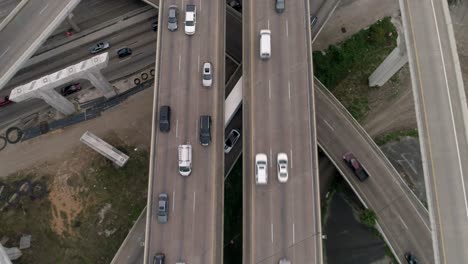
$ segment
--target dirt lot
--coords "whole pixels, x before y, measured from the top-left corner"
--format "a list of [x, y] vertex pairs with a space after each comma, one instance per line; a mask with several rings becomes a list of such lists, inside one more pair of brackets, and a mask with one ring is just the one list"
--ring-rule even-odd
[[[16, 174], [3, 181], [3, 185], [9, 186], [11, 194], [14, 190], [13, 186], [18, 186], [17, 182], [26, 179], [33, 182], [39, 181], [45, 184], [47, 191], [42, 198], [33, 200], [26, 193], [0, 213], [0, 235], [10, 237], [6, 247], [18, 247], [20, 234], [32, 234], [32, 248], [22, 250], [23, 255], [17, 263], [65, 263], [98, 263], [109, 263], [116, 251], [146, 204], [146, 195], [148, 171], [148, 152], [127, 145], [117, 136], [112, 134], [104, 138], [129, 155], [130, 159], [124, 168], [115, 168], [109, 161], [92, 150], [85, 146], [76, 147], [73, 156], [61, 162], [56, 166], [35, 167]], [[6, 199], [2, 199], [2, 207]]]

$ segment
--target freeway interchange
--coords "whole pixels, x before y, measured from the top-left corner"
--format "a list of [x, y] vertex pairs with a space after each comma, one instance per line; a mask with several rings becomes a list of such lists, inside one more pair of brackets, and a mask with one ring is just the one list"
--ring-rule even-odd
[[[404, 262], [404, 252], [413, 251], [423, 263], [432, 262], [434, 255], [437, 263], [452, 263], [466, 258], [462, 239], [465, 235], [465, 228], [457, 229], [446, 226], [440, 211], [435, 210], [430, 223], [428, 214], [383, 155], [362, 129], [313, 77], [308, 1], [288, 2], [286, 12], [278, 14], [271, 3], [258, 1], [244, 4], [243, 36], [239, 36], [240, 28], [233, 30], [233, 15], [225, 17], [225, 3], [208, 0], [199, 0], [194, 2], [197, 7], [196, 33], [192, 36], [185, 35], [183, 21], [185, 5], [180, 4], [179, 29], [176, 33], [166, 30], [167, 7], [176, 1], [160, 1], [159, 21], [158, 46], [154, 51], [155, 34], [150, 35], [144, 30], [150, 17], [132, 25], [124, 33], [116, 31], [111, 38], [126, 46], [140, 50], [124, 64], [114, 56], [105, 76], [110, 80], [144, 65], [152, 65], [156, 54], [156, 66], [153, 140], [146, 235], [145, 262], [149, 264], [156, 253], [165, 252], [169, 262], [185, 260], [189, 263], [222, 263], [223, 189], [224, 156], [222, 149], [224, 134], [224, 52], [243, 57], [243, 91], [244, 213], [244, 263], [277, 263], [280, 258], [287, 257], [295, 263], [322, 263], [321, 231], [316, 142], [320, 145], [345, 177], [365, 205], [377, 212], [380, 229], [399, 260]], [[463, 227], [465, 214], [458, 212], [464, 206], [467, 211], [462, 160], [466, 136], [465, 127], [461, 124], [467, 117], [462, 95], [455, 92], [433, 96], [433, 92], [425, 94], [421, 88], [425, 80], [436, 77], [437, 86], [461, 86], [457, 76], [446, 73], [459, 71], [453, 53], [441, 51], [451, 48], [452, 43], [430, 38], [428, 34], [421, 36], [413, 29], [421, 25], [420, 21], [413, 22], [412, 10], [428, 10], [415, 8], [405, 1], [401, 1], [406, 8], [404, 17], [412, 71], [419, 73], [419, 79], [413, 78], [413, 88], [420, 101], [419, 115], [426, 115], [450, 122], [444, 128], [453, 128], [453, 141], [449, 141], [452, 155], [434, 156], [445, 148], [447, 141], [431, 140], [430, 132], [438, 130], [431, 122], [421, 122], [424, 144], [432, 147], [423, 148], [423, 157], [433, 164], [454, 162], [454, 180], [438, 182], [439, 167], [425, 167], [426, 179], [430, 181], [432, 205], [453, 217], [456, 226]], [[7, 85], [7, 90], [20, 83], [42, 75], [89, 55], [79, 48], [75, 52], [71, 48], [66, 50], [68, 56], [51, 64], [46, 60], [40, 63], [47, 67], [30, 66], [31, 70], [22, 69]], [[439, 47], [443, 69], [435, 70], [443, 75], [424, 75], [435, 69], [424, 69], [430, 62], [422, 64], [416, 46], [421, 47], [424, 36], [430, 39], [424, 43]], [[181, 178], [176, 169], [177, 145], [187, 143], [192, 144], [194, 169], [191, 177]], [[370, 180], [360, 184], [341, 160], [341, 154], [352, 149], [371, 175]], [[259, 152], [266, 153], [268, 158], [269, 182], [267, 186], [256, 186], [254, 179], [254, 156]], [[205, 148], [198, 143], [199, 129], [199, 117], [204, 114], [211, 114], [213, 122], [211, 146]], [[156, 122], [160, 105], [171, 105], [173, 110], [173, 126], [170, 134], [159, 133]], [[261, 29], [269, 29], [272, 33], [272, 58], [261, 61], [258, 55], [259, 39], [258, 34]], [[288, 154], [290, 178], [286, 184], [276, 181], [276, 155], [280, 151]], [[169, 222], [163, 226], [156, 222], [158, 195], [161, 191], [169, 194]], [[201, 87], [201, 65], [206, 61], [212, 62], [214, 73], [214, 85], [208, 89]], [[423, 103], [434, 99], [452, 102], [440, 116], [431, 112]], [[36, 101], [25, 107], [18, 104], [1, 113], [8, 115], [33, 111], [44, 104]], [[0, 48], [6, 60], [21, 53], [12, 51], [10, 45]], [[443, 5], [434, 9], [435, 24], [446, 14]], [[225, 34], [225, 25], [238, 34]], [[81, 45], [90, 45], [94, 40], [81, 40]], [[441, 206], [449, 201], [458, 201], [452, 206]], [[23, 57], [11, 59], [15, 63], [22, 63]], [[459, 186], [459, 190], [452, 192], [450, 186]], [[238, 45], [243, 38], [243, 53]], [[11, 78], [12, 74], [2, 74], [3, 78]], [[437, 250], [432, 252], [431, 242]], [[60, 12], [63, 7], [52, 11]]]

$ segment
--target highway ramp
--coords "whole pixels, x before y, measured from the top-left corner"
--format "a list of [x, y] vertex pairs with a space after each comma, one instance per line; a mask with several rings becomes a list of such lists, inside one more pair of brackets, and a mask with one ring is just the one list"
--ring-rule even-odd
[[63, 0], [59, 1], [37, 0], [30, 0], [24, 5], [14, 17], [0, 32], [0, 66], [0, 91], [20, 68], [23, 63], [31, 57], [40, 46], [54, 31], [80, 1], [81, 0]]

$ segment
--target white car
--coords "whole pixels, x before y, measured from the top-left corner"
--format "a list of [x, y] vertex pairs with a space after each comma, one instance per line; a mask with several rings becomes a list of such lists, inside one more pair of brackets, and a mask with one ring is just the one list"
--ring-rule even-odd
[[185, 25], [185, 33], [188, 35], [193, 35], [195, 34], [196, 24], [196, 6], [194, 5], [188, 4], [190, 5], [186, 5]]
[[288, 178], [288, 159], [287, 154], [283, 153], [279, 153], [277, 156], [277, 173], [279, 182], [283, 183], [287, 182]]
[[268, 180], [268, 174], [267, 170], [268, 166], [267, 159], [267, 155], [262, 153], [260, 153], [255, 155], [255, 176], [256, 184], [261, 184], [259, 185], [267, 184]]
[[212, 84], [213, 77], [212, 72], [212, 66], [210, 62], [205, 62], [203, 65], [202, 83], [204, 87], [210, 87]]

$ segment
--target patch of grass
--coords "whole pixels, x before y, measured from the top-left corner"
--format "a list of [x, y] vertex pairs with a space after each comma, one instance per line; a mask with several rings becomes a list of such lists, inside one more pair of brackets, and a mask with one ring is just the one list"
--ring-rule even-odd
[[363, 209], [359, 214], [359, 219], [361, 223], [371, 228], [374, 228], [375, 226], [377, 217], [374, 211], [369, 209]]
[[[130, 155], [130, 159], [124, 168], [118, 169], [97, 153], [92, 153], [93, 157], [92, 161], [84, 170], [73, 176], [77, 178], [66, 183], [81, 189], [78, 195], [82, 202], [83, 209], [69, 225], [69, 232], [64, 232], [63, 236], [58, 235], [51, 229], [51, 219], [52, 213], [66, 217], [64, 213], [53, 208], [47, 196], [41, 199], [33, 200], [21, 200], [20, 206], [0, 213], [0, 235], [11, 237], [8, 246], [18, 246], [21, 234], [32, 234], [32, 247], [23, 251], [23, 255], [16, 263], [70, 263], [110, 263], [118, 248], [146, 204], [149, 156], [145, 151], [135, 151], [129, 146], [123, 146], [123, 150]], [[104, 220], [100, 223], [99, 211], [109, 202], [112, 208], [105, 213]], [[104, 231], [114, 231], [111, 235], [105, 236]], [[26, 179], [38, 178], [38, 176], [28, 175]], [[46, 176], [45, 180], [52, 180], [51, 176]]]
[[242, 215], [242, 181], [243, 183], [242, 174], [242, 157], [240, 157], [225, 182], [224, 222], [224, 264], [233, 264], [242, 263], [242, 224], [243, 220]]
[[316, 76], [343, 104], [358, 121], [369, 112], [368, 99], [371, 88], [368, 87], [368, 77], [396, 46], [397, 33], [395, 28], [391, 22], [388, 16], [367, 28], [360, 31], [347, 40], [337, 45], [333, 45], [323, 51], [317, 51], [313, 53], [314, 67], [314, 72]]
[[404, 137], [408, 137], [406, 136], [417, 138], [418, 136], [418, 132], [417, 128], [413, 128], [415, 129], [404, 130], [391, 132], [380, 136], [378, 136], [374, 139], [377, 145], [381, 146], [387, 144], [387, 143], [401, 140]]

